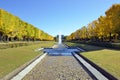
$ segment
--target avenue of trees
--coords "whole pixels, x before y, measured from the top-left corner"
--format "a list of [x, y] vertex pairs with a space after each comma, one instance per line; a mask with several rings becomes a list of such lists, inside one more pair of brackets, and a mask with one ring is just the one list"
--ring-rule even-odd
[[71, 36], [70, 34], [67, 38], [67, 40], [71, 41], [69, 40], [84, 40], [99, 41], [107, 41], [112, 42], [110, 41], [118, 40], [119, 42], [120, 38], [120, 4], [115, 4], [105, 12], [105, 16], [101, 16], [96, 20], [91, 23], [88, 24], [88, 26], [84, 26], [80, 29], [79, 29], [71, 34]]
[[44, 40], [53, 40], [53, 37], [50, 35], [41, 30], [26, 22], [25, 22], [16, 16], [13, 15], [2, 9], [0, 9], [0, 41], [29, 41]]

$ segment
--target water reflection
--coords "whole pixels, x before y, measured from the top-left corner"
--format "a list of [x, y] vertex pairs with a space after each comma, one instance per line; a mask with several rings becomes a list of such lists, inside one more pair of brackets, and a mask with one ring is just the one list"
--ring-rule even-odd
[[54, 56], [71, 56], [73, 52], [79, 52], [79, 50], [77, 49], [73, 49], [69, 48], [71, 49], [67, 48], [61, 48], [63, 49], [59, 48], [48, 48], [44, 49], [44, 52], [49, 54], [47, 55]]
[[53, 56], [72, 56], [72, 53], [61, 53], [57, 52], [59, 53], [48, 53], [48, 55]]

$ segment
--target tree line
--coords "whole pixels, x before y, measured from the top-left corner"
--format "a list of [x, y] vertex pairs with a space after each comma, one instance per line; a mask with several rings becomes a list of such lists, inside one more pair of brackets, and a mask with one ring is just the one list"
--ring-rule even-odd
[[35, 27], [32, 25], [20, 19], [19, 17], [15, 16], [8, 12], [2, 9], [0, 9], [0, 41], [21, 41], [19, 40], [24, 41], [29, 41], [44, 40], [53, 40], [53, 37], [50, 35], [41, 30], [36, 27]]
[[84, 40], [100, 41], [108, 41], [110, 42], [116, 40], [120, 40], [120, 4], [113, 4], [112, 7], [111, 7], [105, 12], [105, 16], [101, 16], [96, 20], [95, 20], [87, 25], [88, 26], [84, 26], [71, 34], [72, 35], [67, 36], [67, 40], [82, 40], [86, 41]]

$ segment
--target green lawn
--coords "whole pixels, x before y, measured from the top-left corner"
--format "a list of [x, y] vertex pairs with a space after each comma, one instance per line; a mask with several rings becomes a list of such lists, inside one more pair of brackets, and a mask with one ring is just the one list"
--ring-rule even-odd
[[0, 78], [4, 77], [6, 75], [22, 65], [27, 62], [34, 58], [38, 55], [42, 54], [42, 52], [37, 52], [34, 50], [42, 47], [49, 47], [53, 46], [55, 42], [51, 42], [45, 41], [46, 42], [41, 42], [38, 44], [27, 46], [19, 47], [15, 48], [1, 49], [0, 50]]
[[91, 51], [96, 50], [105, 49], [102, 47], [92, 46], [90, 45], [77, 43], [67, 42], [65, 43], [69, 46], [76, 46], [80, 47], [85, 50], [88, 51], [90, 51], [93, 50]]
[[82, 52], [81, 54], [83, 55], [98, 65], [103, 68], [107, 71], [111, 73], [111, 74], [115, 76], [119, 79], [120, 79], [120, 51], [114, 50], [105, 49], [101, 50], [87, 52]]
[[119, 79], [120, 79], [120, 50], [115, 50], [105, 49], [101, 47], [99, 47], [88, 45], [82, 44], [70, 43], [66, 43], [70, 46], [80, 46], [88, 51], [85, 52], [81, 52], [82, 55], [86, 57], [90, 60], [97, 64], [98, 65], [103, 68], [110, 73]]

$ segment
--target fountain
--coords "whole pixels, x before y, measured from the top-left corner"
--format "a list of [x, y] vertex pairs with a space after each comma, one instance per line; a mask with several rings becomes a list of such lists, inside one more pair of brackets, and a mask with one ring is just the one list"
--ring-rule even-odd
[[60, 32], [57, 39], [58, 39], [57, 45], [56, 43], [52, 48], [45, 48], [44, 51], [45, 52], [49, 53], [48, 54], [48, 55], [57, 56], [71, 56], [72, 54], [72, 52], [79, 52], [79, 50], [75, 49], [69, 48], [63, 43], [62, 42], [62, 36]]
[[58, 44], [62, 44], [62, 35], [60, 33], [58, 36]]

